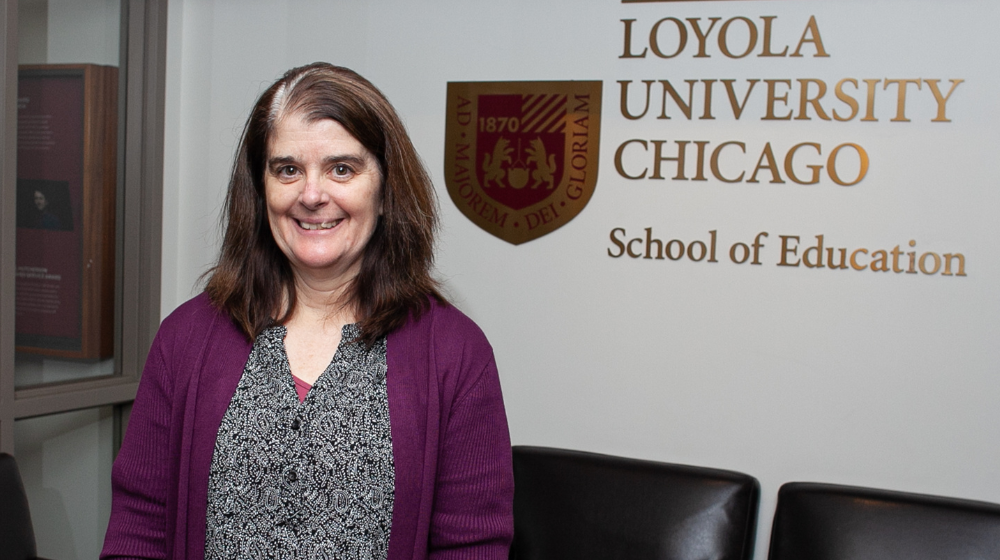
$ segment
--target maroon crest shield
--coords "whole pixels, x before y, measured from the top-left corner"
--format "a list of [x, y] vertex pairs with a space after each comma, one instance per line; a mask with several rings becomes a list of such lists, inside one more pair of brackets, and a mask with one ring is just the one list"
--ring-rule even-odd
[[563, 226], [581, 212], [593, 194], [597, 177], [602, 83], [598, 81], [568, 81], [564, 82], [452, 82], [448, 83], [445, 164], [446, 185], [451, 198], [465, 216], [484, 230], [510, 243], [519, 244], [538, 238]]

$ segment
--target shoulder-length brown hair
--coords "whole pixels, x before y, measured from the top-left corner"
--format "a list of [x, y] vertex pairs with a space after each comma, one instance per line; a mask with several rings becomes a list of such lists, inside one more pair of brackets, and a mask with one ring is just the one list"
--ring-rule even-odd
[[206, 290], [214, 304], [226, 312], [251, 340], [271, 324], [287, 320], [296, 303], [295, 285], [290, 264], [273, 239], [266, 209], [264, 178], [269, 146], [278, 120], [287, 114], [300, 113], [309, 121], [332, 119], [339, 123], [376, 157], [381, 170], [383, 213], [364, 251], [360, 271], [342, 299], [356, 310], [363, 341], [368, 344], [401, 326], [410, 314], [418, 315], [427, 308], [430, 296], [444, 302], [431, 275], [434, 238], [438, 223], [433, 185], [399, 117], [384, 95], [372, 84], [352, 70], [323, 63], [315, 63], [290, 70], [261, 95], [248, 118], [234, 163], [223, 215], [225, 234], [218, 263], [211, 271]]

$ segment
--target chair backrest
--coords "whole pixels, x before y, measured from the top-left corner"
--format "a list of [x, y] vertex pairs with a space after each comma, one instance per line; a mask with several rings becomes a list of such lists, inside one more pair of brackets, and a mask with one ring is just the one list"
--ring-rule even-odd
[[0, 560], [23, 560], [36, 557], [36, 545], [25, 490], [14, 457], [5, 453], [0, 453], [0, 521]]
[[515, 532], [511, 558], [519, 560], [597, 559], [748, 560], [752, 555], [760, 486], [754, 477], [735, 472], [551, 448], [515, 446], [513, 450], [515, 485], [514, 514]]
[[1000, 558], [1000, 505], [975, 501], [874, 489], [815, 483], [787, 483], [780, 488], [770, 543], [769, 560], [927, 560]]

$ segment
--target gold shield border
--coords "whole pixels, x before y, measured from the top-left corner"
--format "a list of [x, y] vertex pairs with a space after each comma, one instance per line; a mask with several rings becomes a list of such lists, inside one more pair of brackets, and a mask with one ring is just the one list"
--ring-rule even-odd
[[[482, 229], [499, 238], [516, 245], [539, 238], [563, 226], [577, 216], [588, 203], [595, 190], [598, 170], [602, 85], [602, 81], [524, 81], [520, 82], [448, 82], [447, 101], [445, 161], [445, 181], [450, 197], [463, 214]], [[568, 107], [563, 177], [554, 193], [542, 201], [521, 210], [515, 210], [495, 201], [485, 193], [477, 178], [475, 166], [477, 150], [476, 135], [478, 96], [484, 94], [560, 94], [568, 96]]]

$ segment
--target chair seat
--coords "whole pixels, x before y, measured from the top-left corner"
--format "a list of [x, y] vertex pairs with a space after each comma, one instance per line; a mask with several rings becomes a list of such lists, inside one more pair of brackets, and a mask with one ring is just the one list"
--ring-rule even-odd
[[769, 560], [895, 560], [1000, 559], [1000, 505], [985, 502], [867, 488], [815, 483], [787, 483], [780, 488], [770, 543]]
[[515, 484], [515, 534], [511, 557], [520, 560], [597, 559], [732, 560], [749, 559], [752, 554], [759, 488], [756, 478], [736, 472], [634, 459], [577, 451], [516, 445], [513, 449]]
[[0, 560], [27, 560], [36, 558], [36, 545], [27, 498], [19, 471], [14, 457], [6, 453], [0, 453], [0, 517], [3, 521], [0, 525]]

